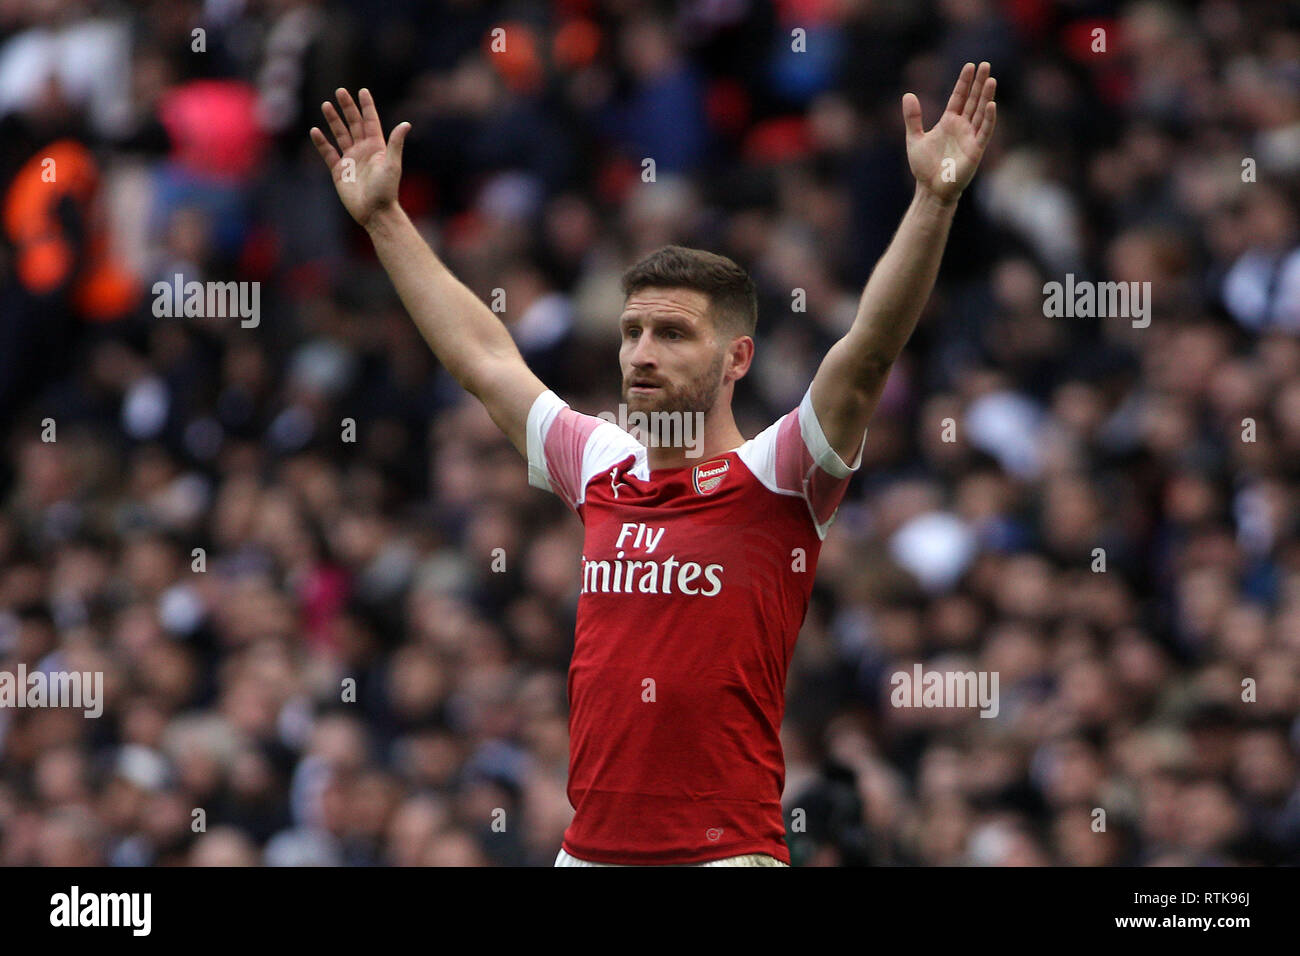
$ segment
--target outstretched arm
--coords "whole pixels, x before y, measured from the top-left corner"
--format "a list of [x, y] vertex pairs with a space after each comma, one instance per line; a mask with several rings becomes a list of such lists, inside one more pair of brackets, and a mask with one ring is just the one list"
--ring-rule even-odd
[[402, 150], [410, 123], [402, 123], [393, 129], [386, 145], [370, 91], [360, 90], [360, 108], [342, 87], [336, 93], [342, 113], [329, 101], [321, 109], [338, 144], [337, 150], [320, 129], [313, 127], [310, 136], [329, 168], [338, 193], [347, 211], [367, 230], [380, 259], [407, 310], [438, 359], [465, 389], [482, 401], [496, 424], [526, 457], [526, 420], [533, 402], [546, 388], [527, 366], [507, 329], [483, 302], [448, 270], [424, 241], [397, 202]]
[[857, 456], [865, 429], [881, 395], [890, 369], [913, 331], [934, 284], [958, 199], [973, 177], [996, 124], [995, 80], [989, 76], [990, 66], [985, 61], [978, 66], [968, 63], [962, 70], [943, 116], [929, 132], [923, 130], [920, 102], [913, 93], [905, 93], [902, 104], [909, 163], [917, 182], [914, 197], [893, 239], [875, 267], [861, 297], [857, 316], [848, 333], [829, 350], [812, 382], [812, 404], [829, 443], [844, 461], [851, 463]]

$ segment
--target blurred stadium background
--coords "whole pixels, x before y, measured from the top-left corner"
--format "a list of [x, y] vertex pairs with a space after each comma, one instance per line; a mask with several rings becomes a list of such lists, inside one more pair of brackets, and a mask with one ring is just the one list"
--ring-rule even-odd
[[[0, 863], [11, 865], [550, 865], [568, 820], [565, 678], [579, 577], [580, 525], [555, 498], [527, 486], [525, 464], [435, 362], [337, 198], [306, 133], [335, 87], [370, 87], [387, 128], [409, 119], [402, 203], [454, 272], [484, 298], [505, 290], [505, 320], [537, 374], [581, 411], [616, 408], [619, 272], [668, 241], [724, 252], [751, 270], [761, 290], [757, 363], [736, 396], [741, 429], [750, 436], [796, 404], [826, 348], [850, 323], [861, 288], [911, 197], [898, 98], [915, 90], [932, 125], [963, 62], [989, 59], [998, 78], [999, 129], [955, 224], [939, 285], [870, 430], [863, 464], [830, 534], [788, 683], [786, 803], [795, 865], [1300, 864], [1300, 508], [1300, 4], [1278, 0], [853, 0], [497, 3], [472, 0], [123, 2], [0, 0], [0, 429], [0, 667], [104, 671], [106, 711], [98, 721], [64, 710], [0, 710]], [[915, 663], [1000, 673], [1001, 714], [891, 708], [888, 676]], [[1066, 277], [1153, 283], [1153, 321], [1044, 317], [1042, 284]], [[154, 317], [151, 286], [173, 277], [260, 283], [260, 320]], [[39, 183], [44, 157], [57, 157], [57, 181]], [[506, 53], [489, 51], [493, 28], [506, 29]]]

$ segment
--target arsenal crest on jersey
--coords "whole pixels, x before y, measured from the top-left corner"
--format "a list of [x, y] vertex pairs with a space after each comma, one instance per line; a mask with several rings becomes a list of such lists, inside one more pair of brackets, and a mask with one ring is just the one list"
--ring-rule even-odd
[[697, 494], [705, 495], [714, 492], [721, 484], [730, 466], [730, 461], [726, 459], [718, 459], [695, 466], [693, 472], [693, 485]]

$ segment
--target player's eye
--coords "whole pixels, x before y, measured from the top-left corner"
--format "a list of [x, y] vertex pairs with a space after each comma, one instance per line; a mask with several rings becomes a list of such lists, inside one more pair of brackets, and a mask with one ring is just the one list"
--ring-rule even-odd
[[639, 337], [640, 330], [639, 327], [630, 326], [625, 328], [624, 335], [627, 338], [634, 339]]

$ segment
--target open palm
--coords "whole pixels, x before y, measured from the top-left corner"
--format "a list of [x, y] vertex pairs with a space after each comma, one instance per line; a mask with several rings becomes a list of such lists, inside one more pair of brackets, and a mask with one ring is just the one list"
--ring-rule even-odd
[[974, 176], [996, 124], [996, 105], [993, 99], [997, 81], [989, 75], [990, 63], [983, 62], [977, 67], [969, 62], [963, 67], [946, 108], [936, 125], [927, 132], [923, 128], [920, 101], [912, 92], [904, 94], [902, 104], [909, 164], [919, 186], [946, 202], [956, 201]]
[[365, 226], [377, 211], [397, 201], [403, 143], [411, 127], [409, 123], [402, 123], [393, 129], [387, 145], [383, 139], [382, 128], [371, 95], [366, 88], [359, 91], [360, 109], [345, 88], [339, 88], [336, 93], [342, 113], [328, 100], [321, 108], [338, 145], [337, 150], [320, 129], [313, 126], [309, 134], [329, 168], [340, 198], [347, 210], [359, 224]]

